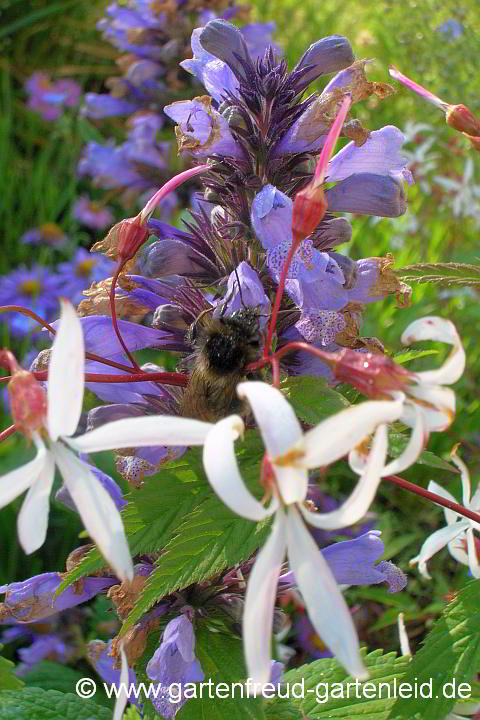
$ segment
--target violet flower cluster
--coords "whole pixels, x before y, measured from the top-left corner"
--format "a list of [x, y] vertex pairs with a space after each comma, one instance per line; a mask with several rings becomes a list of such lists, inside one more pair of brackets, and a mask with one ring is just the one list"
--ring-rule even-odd
[[[104, 144], [91, 141], [85, 148], [77, 170], [81, 177], [89, 176], [95, 185], [106, 190], [116, 190], [126, 207], [138, 203], [140, 198], [153, 192], [168, 179], [173, 150], [171, 142], [163, 139], [166, 119], [162, 109], [168, 102], [190, 96], [195, 82], [187, 72], [186, 63], [180, 63], [187, 53], [192, 30], [218, 16], [244, 23], [248, 16], [248, 5], [239, 6], [229, 2], [227, 9], [221, 0], [206, 3], [207, 9], [195, 0], [175, 0], [169, 3], [146, 3], [134, 0], [126, 6], [115, 3], [108, 6], [97, 26], [104, 38], [121, 53], [117, 61], [121, 74], [107, 80], [108, 93], [86, 93], [82, 112], [94, 122], [114, 117], [127, 118], [127, 139], [118, 145], [113, 139]], [[243, 26], [241, 32], [254, 59], [264, 54], [274, 29], [274, 23], [251, 23]], [[180, 200], [172, 193], [161, 206], [163, 217], [167, 220]]]

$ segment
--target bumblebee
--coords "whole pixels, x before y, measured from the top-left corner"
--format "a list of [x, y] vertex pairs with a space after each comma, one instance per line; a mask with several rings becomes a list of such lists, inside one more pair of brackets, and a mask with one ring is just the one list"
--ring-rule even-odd
[[234, 413], [246, 416], [249, 411], [247, 403], [239, 399], [236, 393], [236, 385], [247, 378], [244, 368], [259, 357], [262, 337], [259, 321], [259, 314], [257, 308], [245, 307], [228, 316], [216, 318], [201, 316], [191, 327], [187, 335], [187, 341], [196, 349], [189, 382], [181, 403], [181, 415], [213, 422]]

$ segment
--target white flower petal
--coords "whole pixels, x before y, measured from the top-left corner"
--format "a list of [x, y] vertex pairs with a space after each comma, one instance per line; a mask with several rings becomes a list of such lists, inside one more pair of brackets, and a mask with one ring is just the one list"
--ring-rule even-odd
[[285, 554], [286, 546], [286, 520], [284, 512], [280, 509], [276, 514], [271, 533], [266, 543], [258, 555], [249, 577], [245, 598], [245, 603], [243, 617], [243, 638], [248, 677], [252, 678], [254, 682], [264, 684], [269, 682], [271, 669], [271, 641], [275, 600], [278, 580]]
[[345, 455], [366, 437], [373, 432], [378, 425], [398, 420], [402, 412], [404, 395], [400, 394], [402, 399], [391, 401], [368, 401], [346, 409], [329, 418], [307, 432], [304, 436], [286, 455], [285, 460], [297, 451], [298, 457], [295, 464], [299, 467], [314, 468], [327, 465], [337, 460]]
[[52, 453], [47, 453], [44, 466], [37, 479], [31, 486], [22, 505], [17, 521], [18, 534], [20, 543], [26, 554], [30, 554], [42, 546], [45, 540], [48, 524], [50, 496], [55, 474], [55, 465]]
[[120, 691], [117, 696], [112, 720], [122, 720], [123, 713], [127, 704], [128, 700], [129, 673], [127, 657], [122, 642], [120, 645], [121, 669], [119, 683]]
[[71, 303], [61, 298], [61, 316], [59, 325], [54, 339], [48, 371], [48, 389], [47, 424], [50, 437], [55, 442], [60, 435], [70, 436], [75, 432], [81, 414], [84, 390], [84, 343], [82, 326]]
[[477, 552], [476, 548], [475, 539], [472, 528], [469, 528], [466, 533], [467, 537], [468, 559], [468, 564], [471, 572], [474, 578], [480, 579], [480, 566]]
[[463, 505], [467, 506], [470, 504], [471, 490], [470, 478], [468, 469], [464, 462], [453, 452], [451, 459], [460, 471], [461, 475], [462, 487], [462, 491]]
[[[435, 493], [439, 495], [443, 498], [451, 502], [458, 503], [455, 497], [441, 486], [434, 481], [430, 481], [428, 485], [428, 491]], [[456, 522], [459, 516], [457, 512], [448, 508], [441, 506], [444, 512], [445, 517], [447, 524], [451, 525], [451, 524]]]
[[421, 383], [440, 384], [451, 384], [457, 381], [463, 373], [465, 366], [465, 353], [459, 336], [454, 325], [451, 321], [438, 317], [433, 316], [419, 319], [410, 324], [404, 332], [401, 339], [403, 343], [409, 345], [416, 341], [431, 340], [444, 342], [453, 345], [453, 350], [441, 368], [434, 370], [421, 372], [416, 374]]
[[[442, 431], [449, 427], [453, 420], [455, 415], [455, 393], [449, 388], [433, 385], [417, 385], [409, 387], [410, 401], [420, 407], [424, 417], [425, 428], [429, 432], [438, 431]], [[412, 423], [412, 417], [402, 416], [402, 420], [411, 426]]]
[[357, 633], [348, 607], [328, 565], [305, 526], [297, 510], [293, 507], [288, 509], [287, 521], [287, 551], [291, 569], [304, 599], [309, 617], [317, 633], [339, 661], [351, 675], [360, 679], [365, 679], [369, 676], [360, 657]]
[[423, 544], [418, 555], [410, 560], [410, 566], [418, 563], [420, 573], [428, 579], [432, 579], [428, 572], [426, 566], [427, 561], [435, 554], [461, 533], [465, 531], [468, 527], [468, 521], [461, 521], [438, 530], [428, 537]]
[[403, 452], [396, 458], [385, 466], [382, 472], [382, 477], [389, 475], [396, 474], [404, 470], [414, 464], [425, 446], [426, 442], [428, 438], [428, 434], [424, 428], [423, 415], [416, 405], [414, 409], [416, 417], [416, 421], [408, 443]]
[[213, 424], [188, 418], [156, 415], [134, 418], [126, 418], [108, 423], [75, 438], [66, 438], [65, 441], [78, 452], [86, 453], [132, 447], [198, 445], [202, 445]]
[[243, 433], [244, 427], [243, 422], [239, 416], [234, 415], [226, 418], [213, 425], [205, 440], [203, 455], [203, 461], [206, 474], [213, 489], [225, 505], [235, 513], [254, 521], [259, 521], [271, 515], [279, 504], [275, 497], [268, 508], [264, 507], [248, 490], [239, 472], [234, 450], [234, 440]]
[[21, 494], [36, 481], [46, 464], [47, 460], [47, 450], [43, 442], [38, 434], [34, 432], [33, 439], [37, 449], [37, 453], [33, 460], [22, 466], [4, 475], [0, 479], [0, 507], [4, 507]]
[[307, 523], [318, 528], [330, 530], [346, 527], [355, 523], [364, 516], [373, 500], [380, 481], [385, 461], [388, 442], [387, 425], [380, 425], [375, 433], [365, 470], [349, 498], [337, 509], [328, 513], [321, 513], [311, 512], [301, 505], [299, 507]]
[[120, 514], [110, 496], [90, 470], [86, 464], [81, 461], [69, 450], [60, 443], [55, 443], [52, 449], [66, 486], [89, 534], [95, 542], [107, 562], [121, 580], [133, 579], [133, 566]]
[[451, 556], [458, 562], [464, 565], [469, 566], [469, 561], [468, 554], [466, 550], [467, 546], [466, 536], [466, 532], [459, 535], [455, 539], [448, 543], [448, 549]]
[[293, 409], [280, 391], [264, 382], [251, 381], [238, 384], [237, 393], [240, 397], [246, 399], [251, 407], [268, 453], [273, 461], [279, 455], [283, 455], [290, 446], [298, 441], [302, 436], [302, 429]]
[[281, 467], [274, 465], [274, 467], [277, 483], [283, 502], [287, 505], [304, 501], [306, 497], [308, 488], [308, 473], [305, 469], [292, 466]]

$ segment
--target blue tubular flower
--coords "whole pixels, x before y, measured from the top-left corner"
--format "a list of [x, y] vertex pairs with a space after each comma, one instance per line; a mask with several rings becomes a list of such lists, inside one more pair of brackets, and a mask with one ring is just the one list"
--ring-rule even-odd
[[[93, 465], [89, 465], [90, 470], [101, 484], [107, 491], [114, 502], [118, 510], [122, 510], [127, 505], [127, 501], [124, 499], [123, 492], [114, 479]], [[74, 511], [78, 512], [74, 502], [67, 488], [64, 484], [56, 493], [55, 500], [62, 503]]]
[[204, 673], [194, 653], [195, 637], [192, 624], [186, 615], [182, 615], [169, 622], [164, 631], [162, 642], [148, 663], [146, 669], [149, 679], [160, 684], [164, 690], [157, 699], [152, 700], [155, 707], [165, 718], [173, 718], [185, 701], [184, 699], [179, 702], [177, 697], [170, 699], [169, 688], [174, 684], [178, 687], [185, 683], [198, 682], [204, 680]]
[[[120, 683], [120, 670], [116, 668], [117, 661], [113, 656], [111, 639], [108, 643], [98, 640], [93, 640], [88, 643], [87, 656], [89, 661], [104, 682], [110, 685], [113, 684], [118, 688]], [[137, 681], [135, 672], [132, 668], [128, 668], [128, 680], [129, 688], [135, 686]], [[136, 705], [140, 702], [135, 696], [134, 692], [130, 692], [128, 696], [130, 702]]]
[[46, 659], [65, 664], [74, 653], [74, 649], [67, 646], [66, 642], [56, 633], [37, 635], [29, 647], [19, 649], [18, 654], [22, 662], [17, 669], [16, 674], [21, 676], [27, 673], [40, 661]]
[[138, 108], [138, 106], [124, 99], [104, 94], [92, 93], [86, 93], [84, 97], [84, 105], [81, 112], [88, 117], [97, 119], [115, 116], [129, 115], [135, 112]]
[[12, 619], [20, 623], [29, 623], [46, 618], [56, 613], [88, 601], [110, 587], [118, 583], [117, 578], [107, 577], [88, 577], [81, 580], [79, 584], [73, 585], [57, 595], [56, 592], [63, 580], [62, 574], [54, 572], [49, 572], [28, 579], [24, 581], [11, 583], [0, 587], [0, 593], [5, 593], [4, 603], [0, 604], [0, 622]]
[[[386, 582], [388, 586], [388, 592], [393, 593], [403, 590], [407, 583], [407, 576], [391, 562], [385, 561], [375, 564], [384, 552], [384, 544], [380, 538], [381, 532], [372, 530], [352, 540], [338, 542], [326, 548], [321, 551], [338, 584], [343, 585], [370, 585]], [[291, 571], [280, 577], [280, 583], [290, 585], [295, 584], [295, 576]]]
[[105, 189], [124, 188], [131, 191], [135, 190], [137, 200], [139, 192], [156, 190], [162, 183], [168, 163], [169, 143], [156, 141], [156, 134], [163, 124], [163, 120], [158, 115], [150, 113], [133, 118], [126, 142], [116, 147], [112, 142], [106, 145], [101, 145], [95, 142], [88, 143], [80, 160], [77, 169], [79, 176], [91, 176], [95, 184]]
[[259, 315], [259, 324], [261, 328], [265, 327], [268, 318], [270, 314], [271, 304], [269, 299], [266, 294], [262, 283], [258, 274], [247, 262], [243, 261], [229, 277], [225, 296], [225, 300], [218, 301], [217, 306], [213, 313], [213, 317], [228, 316], [247, 306], [257, 308]]
[[218, 154], [226, 156], [242, 158], [245, 154], [241, 147], [235, 140], [231, 133], [226, 119], [212, 108], [212, 100], [205, 96], [191, 101], [180, 101], [164, 108], [165, 114], [177, 123], [176, 134], [180, 152], [185, 151], [199, 158]]

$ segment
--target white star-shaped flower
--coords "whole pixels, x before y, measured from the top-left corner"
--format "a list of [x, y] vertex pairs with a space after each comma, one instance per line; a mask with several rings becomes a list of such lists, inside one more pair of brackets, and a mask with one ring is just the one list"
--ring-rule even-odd
[[[480, 567], [474, 530], [480, 531], [480, 524], [459, 514], [453, 510], [444, 507], [445, 519], [447, 523], [446, 527], [441, 528], [428, 537], [422, 546], [419, 554], [410, 561], [411, 566], [418, 563], [419, 572], [427, 579], [431, 579], [427, 569], [427, 561], [440, 550], [447, 545], [450, 553], [455, 560], [469, 567], [474, 578], [480, 578]], [[475, 512], [480, 512], [480, 486], [471, 498], [471, 490], [470, 479], [467, 467], [454, 453], [451, 459], [461, 472], [463, 506]], [[435, 493], [448, 500], [456, 502], [455, 498], [447, 491], [435, 482], [430, 480], [428, 490]]]
[[81, 324], [71, 304], [61, 300], [61, 319], [52, 348], [48, 372], [47, 407], [46, 417], [40, 418], [39, 427], [31, 433], [37, 452], [35, 458], [25, 465], [8, 473], [0, 478], [0, 507], [4, 506], [28, 489], [17, 520], [19, 540], [26, 553], [32, 553], [44, 544], [48, 525], [49, 498], [57, 465], [86, 529], [117, 576], [123, 580], [133, 578], [133, 566], [120, 514], [110, 496], [85, 463], [72, 452], [68, 445], [82, 452], [94, 452], [116, 448], [162, 444], [176, 445], [175, 438], [178, 430], [189, 444], [201, 444], [210, 428], [209, 424], [181, 418], [169, 418], [170, 423], [161, 416], [129, 419], [107, 424], [97, 430], [75, 438], [71, 437], [76, 430], [82, 410], [84, 389], [84, 342]]
[[[270, 536], [257, 558], [250, 576], [246, 593], [243, 623], [245, 653], [249, 677], [259, 684], [268, 683], [270, 670], [270, 650], [274, 605], [279, 575], [286, 553], [316, 632], [351, 675], [366, 679], [367, 673], [360, 656], [357, 635], [350, 613], [332, 573], [305, 525], [331, 530], [351, 525], [363, 517], [372, 502], [384, 468], [387, 450], [387, 423], [397, 420], [402, 412], [404, 398], [402, 392], [392, 401], [369, 401], [339, 412], [304, 434], [292, 408], [279, 390], [260, 382], [247, 382], [237, 385], [238, 395], [249, 402], [266, 447], [272, 500], [267, 508], [249, 492], [241, 477], [234, 454], [234, 440], [242, 434], [245, 425], [239, 416], [230, 416], [218, 422], [205, 439], [203, 461], [208, 478], [216, 493], [233, 512], [254, 521], [260, 521], [275, 513], [275, 518]], [[375, 432], [366, 465], [355, 489], [343, 505], [333, 512], [323, 513], [312, 512], [305, 504], [309, 469], [325, 466], [339, 459], [364, 440], [371, 432]]]
[[[455, 383], [461, 376], [465, 367], [465, 353], [459, 336], [452, 322], [436, 316], [429, 316], [415, 321], [408, 326], [402, 335], [402, 343], [408, 345], [419, 341], [432, 340], [444, 342], [453, 346], [451, 353], [440, 368], [411, 374], [409, 382], [403, 385], [404, 401], [403, 408], [399, 420], [413, 429], [410, 438], [402, 455], [386, 465], [380, 475], [384, 477], [401, 472], [413, 464], [427, 443], [430, 432], [443, 431], [452, 423], [455, 415], [455, 393], [449, 388], [443, 386]], [[363, 472], [368, 460], [368, 447], [360, 446], [350, 454], [350, 465], [359, 475]], [[399, 395], [396, 391], [386, 391], [393, 398]]]

